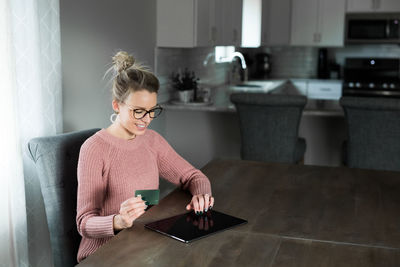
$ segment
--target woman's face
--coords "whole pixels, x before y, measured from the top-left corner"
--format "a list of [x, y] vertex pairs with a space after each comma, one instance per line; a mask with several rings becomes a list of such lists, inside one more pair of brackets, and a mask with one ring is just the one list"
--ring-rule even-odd
[[152, 119], [148, 113], [141, 119], [137, 119], [135, 118], [133, 109], [139, 109], [145, 112], [151, 110], [157, 106], [157, 93], [152, 93], [146, 90], [141, 90], [130, 93], [129, 95], [123, 103], [113, 103], [114, 111], [118, 107], [117, 111], [119, 111], [119, 117], [116, 123], [118, 123], [120, 127], [130, 135], [143, 135], [145, 132]]

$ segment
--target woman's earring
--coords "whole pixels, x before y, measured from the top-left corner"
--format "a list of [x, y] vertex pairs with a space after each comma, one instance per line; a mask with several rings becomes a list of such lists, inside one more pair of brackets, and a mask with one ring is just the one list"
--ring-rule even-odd
[[113, 113], [110, 117], [111, 124], [112, 122], [113, 124], [116, 120], [118, 116], [118, 113]]

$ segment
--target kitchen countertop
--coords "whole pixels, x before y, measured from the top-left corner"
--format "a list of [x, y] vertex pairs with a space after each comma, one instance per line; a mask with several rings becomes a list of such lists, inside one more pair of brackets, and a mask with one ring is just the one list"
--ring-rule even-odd
[[[259, 92], [271, 94], [280, 94], [295, 95], [302, 94], [294, 87], [293, 87], [290, 79], [284, 79], [280, 80], [256, 81], [250, 81], [245, 84], [256, 85], [262, 84], [262, 87], [249, 87], [226, 85], [219, 86], [212, 89], [211, 102], [209, 103], [180, 103], [176, 101], [172, 101], [161, 103], [162, 107], [167, 110], [181, 111], [196, 111], [219, 112], [225, 112], [232, 113], [236, 112], [235, 106], [231, 103], [229, 98], [231, 93], [238, 92]], [[344, 112], [339, 104], [339, 100], [327, 100], [311, 99], [309, 98], [302, 115], [315, 116], [344, 116]]]

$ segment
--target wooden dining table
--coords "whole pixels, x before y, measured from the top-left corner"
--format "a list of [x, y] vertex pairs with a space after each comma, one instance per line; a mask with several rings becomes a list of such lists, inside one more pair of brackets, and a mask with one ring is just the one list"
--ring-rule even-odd
[[349, 266], [353, 267], [384, 266], [400, 266], [400, 172], [366, 170], [341, 167], [329, 167], [257, 162], [236, 160], [214, 160], [201, 169], [210, 178], [215, 204], [214, 209], [240, 218], [247, 219], [248, 223], [209, 236], [187, 244], [145, 228], [144, 224], [186, 212], [185, 207], [189, 202], [191, 197], [189, 193], [180, 189], [173, 191], [139, 218], [130, 229], [125, 229], [83, 261], [77, 266], [269, 266], [273, 267], [282, 266]]

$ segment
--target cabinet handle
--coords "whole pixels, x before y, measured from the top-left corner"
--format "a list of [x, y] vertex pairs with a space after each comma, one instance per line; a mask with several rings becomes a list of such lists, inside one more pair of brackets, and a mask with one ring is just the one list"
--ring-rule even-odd
[[331, 91], [331, 88], [320, 88], [320, 91], [328, 92]]
[[378, 10], [380, 7], [380, 0], [372, 0], [371, 6], [372, 10]]
[[380, 9], [380, 0], [375, 0], [376, 6], [376, 10], [379, 9]]
[[321, 33], [314, 33], [313, 38], [314, 43], [318, 43], [321, 42]]
[[214, 25], [211, 29], [211, 38], [212, 42], [215, 42], [216, 40], [217, 30], [215, 26]]

